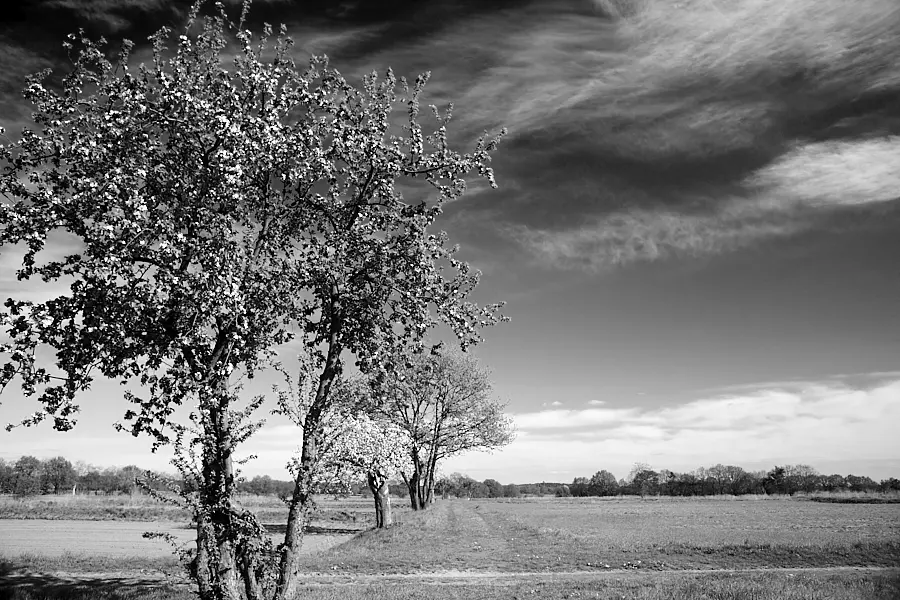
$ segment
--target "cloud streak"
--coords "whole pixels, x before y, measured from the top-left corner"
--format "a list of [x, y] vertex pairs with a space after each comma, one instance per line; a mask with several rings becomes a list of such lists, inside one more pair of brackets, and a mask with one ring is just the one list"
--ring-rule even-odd
[[537, 261], [559, 268], [578, 268], [594, 271], [638, 261], [700, 255], [734, 250], [770, 238], [783, 238], [809, 229], [809, 222], [785, 214], [784, 209], [750, 211], [747, 204], [732, 204], [717, 209], [711, 214], [690, 215], [667, 210], [652, 210], [640, 209], [594, 217], [587, 223], [576, 228], [561, 231], [533, 228], [522, 225], [509, 225], [503, 230], [504, 234], [531, 250]]
[[888, 0], [871, 0], [852, 6], [836, 2], [737, 0], [727, 2], [645, 2], [646, 10], [637, 18], [612, 22], [542, 9], [539, 2], [517, 15], [504, 15], [520, 26], [508, 27], [494, 55], [458, 98], [468, 124], [509, 126], [513, 134], [496, 161], [501, 192], [487, 203], [469, 202], [465, 207], [496, 223], [497, 231], [549, 266], [595, 270], [631, 262], [722, 253], [824, 227], [833, 208], [860, 207], [897, 200], [900, 178], [894, 166], [900, 159], [899, 79], [895, 65], [900, 58], [900, 40], [890, 32], [900, 27], [900, 8]]

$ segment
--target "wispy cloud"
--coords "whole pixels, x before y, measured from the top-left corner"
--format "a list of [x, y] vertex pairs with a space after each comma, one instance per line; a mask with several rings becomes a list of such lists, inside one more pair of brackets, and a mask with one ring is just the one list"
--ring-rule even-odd
[[554, 267], [596, 270], [643, 260], [653, 260], [683, 256], [694, 256], [733, 250], [768, 238], [788, 236], [807, 229], [810, 222], [792, 216], [782, 208], [772, 209], [758, 205], [735, 203], [716, 208], [708, 214], [684, 214], [665, 209], [659, 210], [640, 209], [594, 217], [587, 223], [574, 229], [550, 230], [518, 225], [508, 225], [503, 232], [531, 250], [536, 259]]
[[576, 268], [594, 271], [635, 262], [706, 255], [732, 251], [777, 238], [785, 238], [814, 229], [826, 223], [835, 210], [900, 201], [900, 171], [893, 165], [900, 164], [900, 136], [857, 142], [832, 142], [802, 145], [744, 178], [728, 199], [696, 195], [693, 203], [633, 207], [584, 215], [580, 224], [572, 227], [547, 226], [531, 223], [509, 223], [500, 227], [502, 234], [528, 249], [538, 262], [558, 268]]
[[748, 182], [765, 188], [767, 195], [781, 197], [783, 202], [801, 202], [813, 205], [854, 205], [883, 202], [900, 199], [900, 170], [895, 166], [900, 164], [900, 136], [887, 136], [883, 138], [851, 142], [835, 141], [799, 146], [748, 178]]
[[[893, 165], [900, 162], [900, 140], [894, 135], [897, 118], [887, 107], [896, 102], [900, 81], [893, 66], [900, 57], [900, 45], [890, 32], [900, 25], [900, 8], [890, 0], [869, 0], [852, 6], [838, 2], [739, 0], [735, 2], [642, 3], [648, 8], [641, 17], [617, 23], [549, 12], [521, 27], [509, 28], [485, 67], [464, 89], [458, 105], [471, 108], [462, 119], [483, 125], [508, 124], [513, 134], [498, 156], [499, 198], [482, 211], [500, 232], [545, 265], [594, 271], [627, 263], [728, 252], [824, 226], [831, 208], [872, 205], [900, 198], [900, 175]], [[467, 47], [485, 42], [476, 36]]]
[[[896, 199], [900, 175], [893, 166], [900, 158], [895, 107], [900, 81], [895, 64], [900, 57], [900, 8], [894, 0], [842, 0], [634, 2], [643, 8], [637, 18], [614, 21], [589, 11], [586, 4], [538, 0], [515, 8], [483, 6], [476, 15], [440, 2], [404, 13], [404, 21], [322, 29], [288, 11], [298, 55], [325, 51], [351, 80], [370, 70], [391, 67], [406, 77], [434, 68], [425, 101], [440, 104], [453, 100], [457, 108], [450, 132], [452, 143], [467, 142], [487, 128], [509, 127], [511, 133], [494, 161], [501, 191], [485, 193], [483, 182], [473, 183], [472, 196], [491, 196], [488, 202], [459, 201], [447, 210], [480, 213], [494, 237], [497, 231], [542, 262], [556, 267], [594, 269], [633, 262], [725, 252], [797, 234], [820, 225], [815, 216], [829, 207], [878, 203]], [[35, 56], [10, 54], [0, 65], [11, 67], [15, 80], [0, 97], [7, 104], [22, 83], [19, 63], [41, 64]], [[147, 57], [147, 47], [136, 49], [136, 60]], [[416, 29], [427, 20], [427, 36]]]

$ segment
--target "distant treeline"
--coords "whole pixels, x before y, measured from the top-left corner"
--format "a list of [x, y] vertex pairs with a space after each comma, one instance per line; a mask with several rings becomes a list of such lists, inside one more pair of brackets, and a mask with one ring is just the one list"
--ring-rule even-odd
[[[61, 456], [44, 460], [29, 456], [23, 456], [13, 462], [0, 459], [0, 494], [11, 494], [25, 496], [47, 494], [126, 494], [139, 493], [146, 487], [161, 491], [169, 488], [171, 484], [184, 486], [184, 482], [178, 477], [169, 473], [147, 470], [134, 465], [119, 467], [100, 467], [81, 462], [74, 463]], [[258, 495], [289, 496], [293, 490], [293, 482], [275, 479], [264, 475], [238, 481], [237, 492]], [[364, 493], [368, 488], [364, 481], [348, 489], [321, 490], [355, 494]], [[405, 493], [405, 485], [391, 486], [392, 493]]]
[[[890, 478], [877, 482], [867, 476], [834, 474], [828, 475], [822, 474], [809, 465], [790, 465], [776, 466], [770, 471], [747, 471], [738, 466], [718, 464], [709, 468], [701, 467], [692, 472], [678, 473], [666, 469], [654, 470], [647, 465], [637, 464], [627, 478], [617, 481], [607, 470], [596, 473], [590, 478], [576, 478], [568, 488], [568, 494], [575, 496], [634, 495], [702, 496], [717, 495], [782, 494], [849, 491], [854, 492], [870, 492], [900, 490], [900, 479]], [[561, 496], [567, 492], [563, 488]]]
[[[83, 463], [73, 464], [62, 456], [43, 460], [30, 456], [23, 456], [15, 461], [6, 461], [0, 458], [0, 493], [22, 495], [54, 494], [79, 492], [110, 493], [126, 493], [135, 491], [136, 487], [135, 478], [146, 476], [147, 470], [134, 466], [101, 468]], [[164, 479], [170, 478], [162, 473], [156, 474]]]
[[[591, 477], [576, 477], [570, 484], [550, 482], [518, 484], [503, 484], [494, 479], [478, 481], [464, 474], [457, 473], [437, 479], [435, 493], [443, 497], [478, 498], [516, 498], [526, 496], [550, 496], [569, 497], [635, 495], [699, 496], [761, 494], [784, 494], [826, 492], [884, 492], [900, 490], [900, 480], [894, 477], [877, 482], [867, 476], [847, 475], [824, 475], [807, 465], [776, 466], [770, 471], [751, 472], [736, 466], [717, 465], [684, 473], [677, 473], [664, 469], [657, 471], [644, 464], [636, 464], [627, 477], [619, 480], [607, 470], [598, 471]], [[182, 484], [175, 476], [161, 472], [150, 472], [133, 465], [103, 468], [80, 462], [73, 464], [62, 456], [43, 460], [30, 456], [24, 456], [15, 461], [0, 460], [0, 494], [28, 495], [74, 493], [114, 494], [139, 492], [138, 478], [154, 489], [165, 489], [169, 483]], [[237, 484], [238, 491], [247, 494], [281, 496], [290, 495], [294, 483], [264, 475], [240, 480]], [[327, 493], [369, 494], [365, 481], [348, 489], [320, 490]], [[390, 484], [390, 494], [405, 498], [408, 489], [401, 481]]]

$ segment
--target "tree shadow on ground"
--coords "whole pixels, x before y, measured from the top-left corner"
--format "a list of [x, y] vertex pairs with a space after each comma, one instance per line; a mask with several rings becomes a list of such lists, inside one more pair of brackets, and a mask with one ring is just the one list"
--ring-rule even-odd
[[0, 565], [0, 600], [54, 600], [59, 599], [82, 600], [158, 600], [167, 599], [186, 600], [194, 596], [193, 589], [189, 585], [143, 574], [96, 576], [86, 577], [75, 574], [68, 576], [56, 574], [35, 573], [3, 561]]

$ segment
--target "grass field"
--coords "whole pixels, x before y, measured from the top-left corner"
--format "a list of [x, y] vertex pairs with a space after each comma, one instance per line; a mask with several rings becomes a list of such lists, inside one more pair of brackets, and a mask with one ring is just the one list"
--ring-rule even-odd
[[[402, 524], [385, 531], [365, 531], [345, 543], [304, 558], [308, 576], [302, 598], [352, 600], [356, 598], [624, 598], [628, 599], [697, 598], [772, 600], [785, 598], [900, 599], [900, 504], [832, 504], [793, 500], [553, 499], [515, 501], [481, 500], [442, 501], [421, 514], [403, 514]], [[169, 562], [149, 563], [124, 555], [119, 562], [72, 553], [54, 557], [35, 555], [6, 557], [0, 572], [0, 599], [35, 600], [44, 598], [121, 599], [189, 598], [192, 591]], [[368, 503], [361, 500], [338, 501], [322, 500], [323, 513], [341, 514], [368, 511]]]

